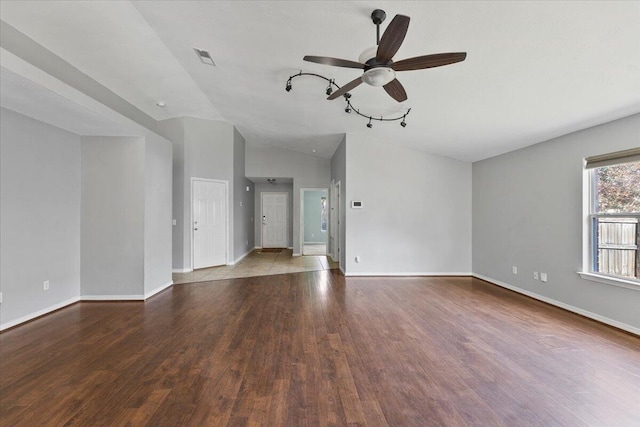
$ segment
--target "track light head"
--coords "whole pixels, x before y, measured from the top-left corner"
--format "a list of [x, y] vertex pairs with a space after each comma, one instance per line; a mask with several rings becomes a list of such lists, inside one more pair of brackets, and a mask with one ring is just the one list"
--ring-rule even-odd
[[403, 120], [400, 124], [403, 128], [406, 127], [407, 124], [406, 123], [404, 120], [403, 118]]
[[291, 80], [288, 80], [286, 84], [286, 88], [285, 88], [287, 92], [290, 92], [292, 89]]
[[371, 120], [372, 120], [370, 116], [369, 121], [366, 126], [371, 129], [373, 126]]
[[346, 100], [347, 98], [347, 100], [351, 98], [351, 94], [349, 93], [345, 93], [344, 96]]
[[345, 110], [345, 112], [349, 114], [351, 113], [351, 109], [350, 107], [346, 107]]
[[332, 86], [328, 86], [326, 90], [326, 94], [327, 96], [331, 95], [333, 91], [331, 87]]

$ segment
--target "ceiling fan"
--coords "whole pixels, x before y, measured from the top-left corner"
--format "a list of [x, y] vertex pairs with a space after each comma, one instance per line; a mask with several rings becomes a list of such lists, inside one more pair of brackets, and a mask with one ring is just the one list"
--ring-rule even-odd
[[333, 100], [347, 93], [364, 82], [372, 86], [382, 86], [389, 95], [398, 102], [404, 102], [407, 98], [406, 91], [396, 77], [396, 72], [403, 71], [417, 70], [442, 66], [464, 61], [466, 57], [466, 52], [443, 53], [427, 55], [405, 59], [395, 62], [391, 60], [400, 47], [406, 35], [408, 29], [410, 17], [396, 14], [380, 39], [380, 24], [386, 19], [386, 14], [383, 10], [377, 9], [372, 12], [371, 18], [377, 29], [377, 46], [366, 50], [359, 56], [359, 62], [329, 57], [317, 56], [306, 56], [302, 59], [306, 61], [327, 65], [365, 70], [363, 75], [346, 84], [330, 95], [327, 99]]

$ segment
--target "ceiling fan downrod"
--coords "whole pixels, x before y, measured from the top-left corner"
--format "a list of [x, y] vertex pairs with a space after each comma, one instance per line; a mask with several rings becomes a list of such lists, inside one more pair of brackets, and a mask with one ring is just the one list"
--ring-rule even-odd
[[380, 41], [380, 24], [383, 23], [386, 17], [386, 13], [382, 10], [381, 9], [377, 9], [372, 12], [371, 17], [371, 18], [373, 22], [376, 26], [376, 45], [378, 45]]

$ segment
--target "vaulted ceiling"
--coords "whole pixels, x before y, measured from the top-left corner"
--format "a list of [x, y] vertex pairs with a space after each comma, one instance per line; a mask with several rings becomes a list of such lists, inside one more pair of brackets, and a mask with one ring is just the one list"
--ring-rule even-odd
[[[275, 146], [330, 157], [344, 133], [364, 134], [387, 143], [414, 148], [467, 161], [475, 161], [635, 113], [640, 112], [640, 1], [475, 2], [347, 1], [1, 1], [1, 19], [156, 120], [182, 116], [190, 116], [227, 121], [236, 125], [249, 144]], [[369, 130], [363, 117], [344, 113], [344, 99], [326, 101], [326, 81], [311, 77], [295, 78], [291, 93], [284, 90], [288, 77], [301, 71], [322, 74], [342, 85], [356, 78], [360, 71], [303, 62], [303, 55], [320, 55], [356, 60], [363, 50], [375, 44], [375, 28], [369, 16], [376, 7], [387, 11], [383, 30], [396, 13], [411, 16], [408, 34], [394, 60], [433, 53], [465, 51], [468, 55], [464, 62], [443, 67], [397, 74], [410, 97], [400, 105], [379, 88], [362, 85], [352, 91], [352, 103], [362, 111], [373, 116], [401, 115], [411, 108], [405, 129], [396, 122], [377, 123]], [[48, 115], [44, 106], [61, 102], [67, 111], [79, 110], [67, 100], [38, 92], [37, 87], [3, 67], [2, 106]], [[217, 66], [203, 65], [192, 48], [209, 50]], [[94, 117], [76, 132], [102, 133], [100, 121]], [[51, 120], [66, 120], [59, 109]], [[155, 104], [161, 100], [167, 105], [162, 109]], [[41, 104], [29, 110], [28, 102]], [[112, 119], [103, 124], [112, 127]]]

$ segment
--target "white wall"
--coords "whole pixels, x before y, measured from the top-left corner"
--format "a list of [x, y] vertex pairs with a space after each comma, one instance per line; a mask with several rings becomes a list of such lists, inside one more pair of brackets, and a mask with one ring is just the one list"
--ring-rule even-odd
[[[348, 184], [344, 193], [346, 205], [346, 266], [345, 271], [347, 275], [369, 274], [382, 275], [404, 274], [470, 274], [471, 267], [471, 164], [397, 146], [356, 135], [346, 134], [346, 180]], [[351, 209], [352, 200], [363, 201], [363, 209]], [[359, 263], [354, 262], [357, 255], [362, 259]]]
[[[0, 286], [3, 298], [0, 308], [0, 330], [26, 319], [77, 299], [80, 293], [80, 210], [81, 144], [79, 136], [5, 109], [0, 109]], [[43, 280], [50, 280], [50, 288], [46, 293], [43, 289]]]
[[[630, 326], [640, 333], [640, 291], [621, 288], [585, 280], [575, 272], [582, 270], [583, 242], [583, 158], [590, 156], [640, 146], [640, 114], [629, 117], [571, 134], [473, 164], [473, 271], [477, 274], [527, 293], [539, 296], [602, 318]], [[532, 271], [547, 272], [548, 283], [532, 280]], [[518, 275], [511, 274], [511, 267], [518, 266]]]
[[144, 293], [144, 274], [145, 188], [144, 183], [145, 167], [145, 142], [143, 137], [82, 137], [81, 267], [81, 293], [82, 297], [93, 296], [103, 296], [140, 298]]
[[262, 192], [280, 192], [287, 193], [288, 201], [287, 210], [288, 208], [287, 239], [287, 243], [288, 247], [293, 247], [293, 184], [255, 184], [255, 205], [254, 214], [256, 219], [255, 222], [255, 245], [258, 247], [262, 247]]
[[247, 145], [246, 150], [246, 177], [282, 177], [293, 178], [293, 251], [295, 255], [301, 253], [300, 222], [300, 188], [318, 188], [329, 187], [331, 173], [330, 168], [330, 160], [285, 149], [259, 147]]

